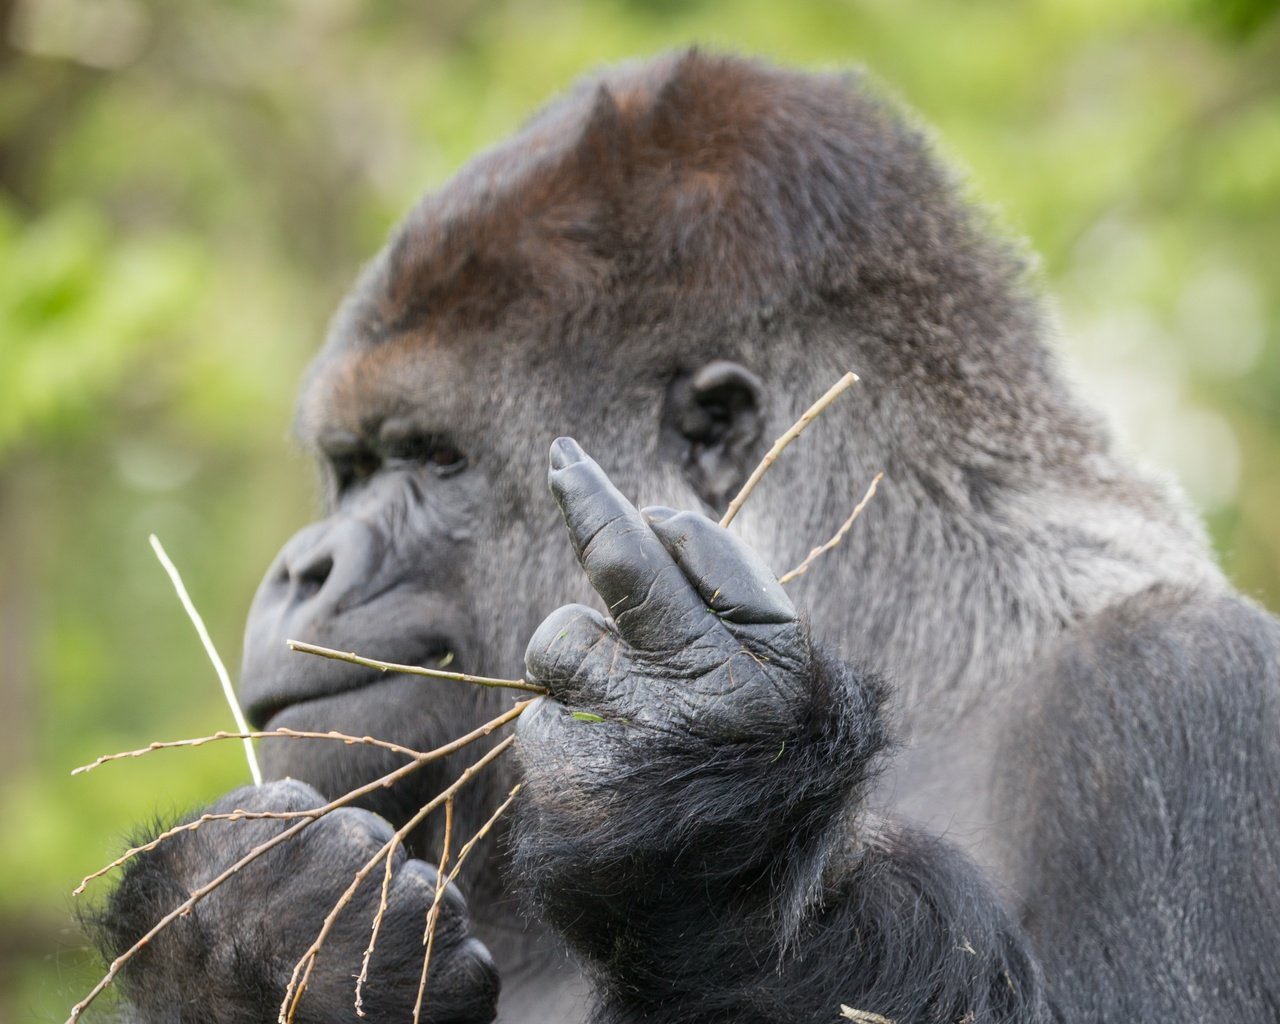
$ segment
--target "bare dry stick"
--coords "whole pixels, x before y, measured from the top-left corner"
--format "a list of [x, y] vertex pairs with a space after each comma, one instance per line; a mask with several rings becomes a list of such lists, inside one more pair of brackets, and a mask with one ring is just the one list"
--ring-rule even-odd
[[437, 869], [437, 880], [432, 902], [426, 916], [423, 940], [425, 949], [413, 1013], [413, 1024], [419, 1024], [422, 1004], [426, 987], [440, 907], [445, 889], [448, 883], [446, 872], [451, 851], [453, 815], [453, 804], [451, 799], [446, 805], [446, 823], [441, 856]]
[[[418, 810], [361, 868], [325, 918], [317, 937], [295, 965], [283, 999], [278, 1018], [279, 1024], [291, 1024], [319, 953], [340, 914], [352, 900], [360, 885], [386, 856], [434, 810], [444, 803], [451, 803], [453, 796], [460, 790], [482, 769], [508, 749], [514, 742], [514, 736], [508, 736], [461, 773], [457, 780]], [[524, 709], [521, 703], [516, 714]]]
[[464, 682], [487, 687], [512, 689], [543, 695], [549, 693], [545, 688], [521, 679], [514, 680], [472, 675], [382, 661], [361, 656], [351, 652], [344, 652], [300, 641], [290, 639], [285, 642], [291, 650], [376, 669], [383, 672], [391, 672]]
[[[232, 812], [206, 815], [162, 834], [148, 844], [134, 848], [103, 869], [85, 878], [76, 891], [82, 892], [86, 883], [182, 831], [194, 830], [208, 821], [256, 818], [298, 819], [296, 824], [250, 850], [245, 856], [191, 893], [189, 897], [162, 918], [132, 946], [113, 961], [105, 975], [83, 999], [72, 1008], [66, 1024], [73, 1024], [132, 958], [178, 917], [187, 915], [198, 902], [252, 862], [295, 835], [312, 822], [380, 788], [389, 786], [431, 760], [448, 755], [517, 718], [531, 701], [523, 701], [472, 732], [431, 752], [420, 752], [384, 741], [338, 733], [307, 733], [290, 730], [250, 731], [236, 700], [225, 669], [176, 571], [154, 535], [151, 544], [169, 573], [214, 665], [241, 730], [236, 733], [221, 732], [207, 737], [162, 743], [102, 758], [72, 773], [87, 771], [103, 763], [171, 747], [193, 747], [219, 739], [242, 738], [256, 785], [262, 781], [250, 740], [269, 736], [334, 740], [385, 747], [412, 757], [409, 763], [316, 809], [297, 812]], [[280, 1022], [291, 1022], [317, 954], [339, 913], [351, 901], [359, 885], [385, 856], [389, 858], [406, 834], [443, 801], [448, 801], [476, 771], [506, 749], [514, 740], [508, 737], [464, 772], [457, 782], [427, 804], [361, 870], [326, 919], [321, 935], [296, 966], [280, 1012]], [[299, 641], [288, 640], [290, 649], [379, 670], [545, 694], [547, 689], [527, 681], [485, 677], [376, 660]], [[757, 484], [785, 448], [858, 377], [852, 372], [845, 374], [778, 439], [748, 479], [719, 522], [727, 528]], [[428, 971], [438, 905], [448, 882], [456, 878], [465, 857], [513, 802], [518, 785], [485, 825], [463, 847], [448, 878], [437, 889], [429, 915], [427, 946], [415, 1015], [417, 1023]], [[879, 476], [833, 540], [811, 552], [807, 560], [782, 578], [783, 583], [805, 572], [813, 559], [838, 544], [874, 492]], [[360, 993], [387, 901], [388, 869], [370, 943], [357, 985], [357, 1009], [361, 1014]]]
[[86, 890], [88, 883], [127, 863], [131, 858], [155, 849], [171, 838], [183, 832], [195, 831], [211, 821], [230, 821], [273, 819], [278, 820], [293, 820], [311, 816], [312, 811], [280, 812], [251, 812], [238, 809], [230, 812], [204, 814], [192, 821], [171, 828], [161, 833], [149, 842], [131, 848], [110, 863], [83, 878], [72, 894], [78, 896]]
[[72, 776], [87, 772], [109, 762], [139, 757], [159, 750], [197, 747], [216, 741], [228, 739], [249, 739], [282, 738], [339, 741], [347, 745], [367, 745], [374, 746], [417, 759], [429, 756], [431, 752], [423, 752], [389, 741], [380, 740], [369, 736], [357, 736], [334, 731], [316, 732], [280, 728], [273, 730], [238, 732], [221, 731], [205, 736], [173, 741], [158, 741], [138, 749], [101, 756], [92, 762], [72, 770]]
[[[73, 775], [88, 771], [112, 760], [142, 756], [156, 750], [184, 747], [195, 747], [218, 739], [253, 738], [279, 738], [314, 739], [340, 741], [348, 745], [370, 745], [396, 752], [423, 763], [436, 759], [436, 751], [423, 752], [392, 742], [334, 732], [309, 732], [283, 728], [275, 730], [245, 733], [220, 733], [187, 740], [154, 743], [145, 748], [101, 757], [92, 763], [73, 770]], [[88, 883], [123, 865], [135, 856], [155, 849], [166, 840], [182, 832], [193, 831], [211, 821], [232, 821], [262, 819], [292, 820], [301, 817], [308, 816], [308, 812], [254, 812], [235, 810], [231, 812], [204, 814], [192, 821], [166, 830], [147, 843], [131, 848], [106, 866], [84, 877], [71, 894], [80, 896], [86, 889]]]
[[505, 801], [499, 806], [485, 823], [460, 850], [453, 869], [450, 873], [447, 881], [451, 883], [456, 880], [466, 859], [478, 842], [486, 836], [503, 813], [511, 806], [523, 785], [518, 784], [513, 787]]
[[368, 977], [370, 962], [380, 934], [382, 923], [389, 905], [389, 895], [394, 869], [394, 852], [399, 843], [398, 834], [393, 837], [393, 844], [385, 858], [385, 870], [377, 909], [373, 920], [370, 939], [362, 957], [361, 969], [356, 981], [354, 1007], [357, 1017], [364, 1018], [363, 999], [363, 986]]
[[[149, 538], [151, 547], [167, 573], [187, 614], [195, 628], [216, 673], [238, 729], [243, 734], [251, 730], [235, 695], [227, 670], [216, 650], [202, 618], [194, 606], [177, 569], [155, 534], [151, 534]], [[262, 785], [262, 775], [251, 740], [246, 738], [244, 742], [244, 750], [252, 780], [255, 785]]]
[[813, 420], [820, 414], [841, 394], [860, 379], [852, 372], [848, 372], [835, 383], [827, 392], [805, 411], [797, 422], [775, 441], [772, 447], [757, 466], [729, 506], [718, 525], [726, 528], [733, 520], [759, 481], [785, 448], [801, 434]]
[[[378, 789], [387, 787], [421, 767], [426, 761], [419, 758], [316, 809], [297, 813], [301, 817], [296, 824], [260, 844], [208, 882], [193, 890], [190, 896], [162, 918], [134, 944], [111, 963], [107, 972], [84, 998], [72, 1008], [65, 1024], [74, 1024], [83, 1012], [111, 983], [127, 963], [173, 921], [188, 914], [197, 903], [249, 864], [298, 833], [313, 821]], [[451, 754], [516, 719], [530, 701], [521, 701], [507, 711], [462, 737], [431, 752], [433, 759]], [[289, 811], [271, 815], [278, 817], [293, 816]]]
[[[355, 999], [355, 1008], [358, 1016], [364, 1017], [362, 1001], [362, 986], [367, 979], [370, 960], [378, 938], [389, 900], [389, 891], [392, 874], [392, 850], [387, 859], [387, 865], [378, 909], [373, 922], [370, 942], [364, 953], [361, 972], [357, 980]], [[486, 836], [503, 813], [507, 811], [523, 785], [518, 783], [510, 792], [507, 798], [481, 827], [462, 847], [446, 880], [446, 886], [457, 879], [464, 863], [476, 844]], [[438, 888], [437, 894], [433, 899], [433, 907], [443, 894], [443, 888]]]
[[865, 507], [875, 494], [884, 474], [881, 472], [876, 474], [864, 495], [836, 533], [827, 542], [812, 549], [800, 564], [780, 577], [779, 584], [785, 584], [805, 573], [818, 558], [838, 545], [849, 531]]

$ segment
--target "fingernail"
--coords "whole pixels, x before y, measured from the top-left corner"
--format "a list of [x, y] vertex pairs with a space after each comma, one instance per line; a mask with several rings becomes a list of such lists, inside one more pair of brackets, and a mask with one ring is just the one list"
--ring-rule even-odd
[[552, 444], [550, 450], [550, 466], [554, 471], [586, 460], [587, 456], [585, 452], [572, 437], [559, 437]]
[[649, 523], [654, 524], [663, 522], [677, 515], [677, 510], [664, 506], [648, 506], [642, 510], [642, 514]]

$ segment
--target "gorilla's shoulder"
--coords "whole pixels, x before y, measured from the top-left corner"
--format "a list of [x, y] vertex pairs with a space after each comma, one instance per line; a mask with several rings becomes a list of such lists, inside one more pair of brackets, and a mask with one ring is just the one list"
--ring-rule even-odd
[[1169, 677], [1202, 682], [1212, 677], [1275, 682], [1280, 674], [1280, 621], [1248, 599], [1230, 590], [1158, 585], [1127, 598], [1091, 618], [1076, 636], [1081, 650], [1093, 656], [1147, 664]]
[[1150, 763], [1169, 757], [1187, 766], [1209, 751], [1209, 762], [1220, 763], [1227, 749], [1248, 759], [1250, 748], [1274, 742], [1270, 730], [1280, 719], [1280, 621], [1251, 601], [1227, 589], [1206, 589], [1159, 585], [1133, 595], [1101, 611], [1069, 633], [1057, 651], [1053, 683], [1045, 697], [1044, 715], [1061, 715], [1064, 728], [1071, 719], [1079, 730], [1075, 743], [1095, 744], [1105, 737], [1123, 740], [1118, 747]]

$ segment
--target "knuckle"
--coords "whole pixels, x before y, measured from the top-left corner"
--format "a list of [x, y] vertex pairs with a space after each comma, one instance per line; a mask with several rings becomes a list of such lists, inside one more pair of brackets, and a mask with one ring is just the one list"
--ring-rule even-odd
[[299, 780], [290, 778], [267, 783], [262, 788], [264, 797], [273, 804], [278, 803], [282, 810], [305, 810], [321, 806], [327, 802], [321, 793], [313, 787]]
[[341, 847], [348, 854], [371, 855], [391, 839], [394, 833], [392, 826], [384, 819], [370, 811], [359, 808], [346, 807], [333, 811], [313, 824], [309, 831], [313, 830], [313, 837], [329, 845]]
[[450, 971], [459, 987], [466, 991], [470, 991], [477, 1000], [486, 999], [492, 990], [495, 994], [499, 976], [497, 966], [491, 953], [485, 944], [475, 937], [466, 936], [447, 952], [450, 963]]
[[699, 534], [712, 532], [720, 528], [704, 516], [696, 512], [684, 510], [654, 526], [659, 531], [674, 544], [686, 544], [694, 540]]
[[335, 870], [354, 870], [382, 848], [394, 834], [394, 830], [386, 820], [367, 810], [359, 808], [339, 808], [310, 824], [300, 836], [310, 861]]
[[496, 973], [497, 969], [492, 955], [486, 945], [475, 937], [469, 937], [462, 945], [459, 950], [459, 954], [473, 960], [478, 968], [484, 971]]
[[323, 796], [311, 786], [294, 779], [285, 779], [266, 782], [260, 786], [244, 786], [230, 792], [217, 801], [209, 810], [218, 813], [223, 813], [238, 809], [255, 812], [271, 811], [282, 812], [295, 812], [321, 806], [326, 802]]
[[[439, 877], [438, 869], [434, 865], [419, 859], [407, 860], [393, 881], [393, 898], [399, 903], [416, 910], [425, 910], [432, 903]], [[450, 921], [457, 922], [464, 927], [469, 920], [467, 902], [458, 887], [451, 883], [446, 886], [441, 903], [440, 924]]]

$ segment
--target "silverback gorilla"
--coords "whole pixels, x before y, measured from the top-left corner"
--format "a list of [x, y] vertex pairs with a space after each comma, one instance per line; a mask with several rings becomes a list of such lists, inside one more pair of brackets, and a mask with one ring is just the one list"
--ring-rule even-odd
[[[287, 636], [391, 659], [536, 680], [552, 691], [518, 720], [516, 754], [481, 776], [458, 805], [456, 834], [468, 836], [522, 777], [514, 822], [479, 852], [445, 906], [424, 1013], [434, 1022], [836, 1021], [842, 1004], [892, 1023], [1280, 1021], [1280, 626], [1229, 588], [1180, 497], [1134, 470], [1061, 378], [1043, 342], [1050, 329], [1015, 251], [993, 239], [917, 131], [858, 77], [809, 75], [696, 51], [613, 69], [579, 84], [413, 210], [342, 307], [301, 394], [297, 428], [328, 481], [328, 516], [291, 539], [266, 574], [248, 623], [241, 693], [256, 725], [364, 732], [427, 750], [511, 706], [506, 693], [386, 675], [286, 652]], [[332, 815], [237, 876], [151, 944], [125, 975], [126, 1018], [142, 1022], [274, 1020], [292, 966], [367, 853], [480, 754], [473, 746], [355, 808]], [[118, 954], [177, 901], [283, 823], [208, 825], [137, 860], [101, 914], [103, 949]], [[364, 1000], [369, 1021], [408, 1021], [418, 981], [422, 928], [443, 830], [433, 818], [396, 862], [391, 902]], [[215, 808], [307, 809], [402, 763], [381, 750], [273, 739], [262, 748], [271, 784], [228, 794]], [[378, 872], [330, 936], [298, 1013], [303, 1022], [354, 1021], [353, 985], [377, 900]], [[712, 522], [774, 438], [847, 367], [864, 379], [779, 462], [729, 532]], [[774, 577], [833, 531], [868, 478], [883, 468], [887, 483], [846, 543], [785, 593]]]

